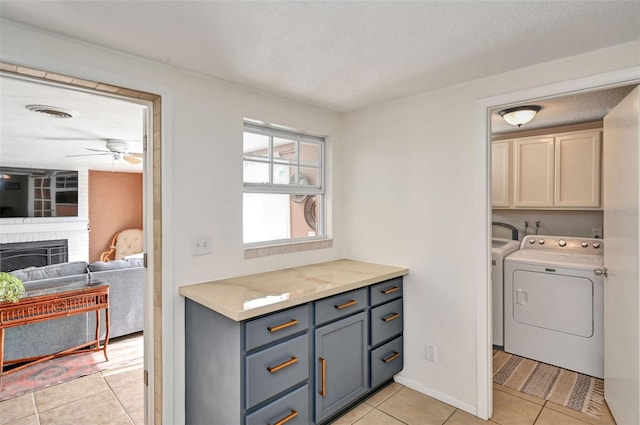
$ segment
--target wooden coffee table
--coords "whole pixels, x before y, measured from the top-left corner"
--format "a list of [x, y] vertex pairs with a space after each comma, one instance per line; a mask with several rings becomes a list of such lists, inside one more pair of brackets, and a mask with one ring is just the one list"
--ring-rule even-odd
[[[98, 280], [87, 283], [86, 281], [71, 282], [67, 284], [52, 286], [46, 286], [30, 289], [15, 303], [4, 301], [0, 302], [0, 388], [2, 388], [2, 375], [12, 373], [31, 365], [40, 363], [57, 357], [80, 353], [103, 351], [106, 360], [108, 361], [107, 349], [109, 337], [109, 284], [103, 281]], [[11, 360], [4, 363], [4, 339], [5, 329], [85, 313], [95, 311], [96, 317], [96, 324], [95, 339], [74, 347], [59, 352], [41, 356]], [[104, 342], [100, 347], [100, 312], [103, 308], [105, 312], [106, 332]], [[26, 363], [3, 373], [3, 366], [17, 363]], [[43, 346], [47, 341], [42, 341]]]

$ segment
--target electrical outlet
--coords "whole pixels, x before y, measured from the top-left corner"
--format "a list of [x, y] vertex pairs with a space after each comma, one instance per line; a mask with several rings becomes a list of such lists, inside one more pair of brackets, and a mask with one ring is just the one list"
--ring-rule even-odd
[[437, 347], [434, 345], [430, 344], [426, 344], [425, 347], [425, 359], [429, 361], [436, 362], [437, 356]]
[[203, 235], [192, 238], [191, 245], [191, 256], [197, 256], [211, 254], [211, 234], [206, 234], [208, 235]]
[[591, 231], [591, 237], [594, 238], [601, 239], [602, 237], [602, 229], [598, 228], [592, 228]]

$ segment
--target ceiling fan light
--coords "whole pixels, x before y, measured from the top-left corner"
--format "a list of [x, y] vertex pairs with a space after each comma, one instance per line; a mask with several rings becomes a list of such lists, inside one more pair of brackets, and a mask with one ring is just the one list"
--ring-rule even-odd
[[521, 126], [531, 121], [541, 109], [541, 107], [537, 105], [526, 105], [517, 107], [509, 108], [499, 111], [499, 114], [508, 124], [520, 127]]

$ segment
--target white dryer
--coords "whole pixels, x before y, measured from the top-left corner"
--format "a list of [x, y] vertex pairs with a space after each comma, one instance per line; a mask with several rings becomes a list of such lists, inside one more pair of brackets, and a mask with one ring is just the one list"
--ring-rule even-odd
[[492, 323], [493, 345], [502, 347], [504, 343], [503, 309], [504, 303], [503, 299], [504, 295], [503, 285], [504, 275], [504, 259], [513, 252], [519, 249], [520, 244], [517, 240], [513, 240], [498, 238], [492, 238]]
[[604, 378], [603, 303], [603, 276], [596, 274], [603, 266], [603, 241], [599, 239], [528, 235], [522, 240], [521, 249], [505, 258], [505, 333], [504, 350], [508, 352], [596, 377]]

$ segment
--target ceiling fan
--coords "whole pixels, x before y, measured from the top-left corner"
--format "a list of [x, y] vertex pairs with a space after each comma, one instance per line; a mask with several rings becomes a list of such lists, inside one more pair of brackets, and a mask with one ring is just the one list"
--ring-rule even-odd
[[68, 155], [67, 157], [97, 156], [102, 155], [110, 155], [115, 160], [119, 160], [123, 159], [132, 164], [139, 164], [143, 162], [143, 154], [131, 152], [129, 150], [129, 144], [126, 140], [110, 139], [106, 139], [106, 150], [88, 148], [84, 148], [97, 153], [75, 155]]

